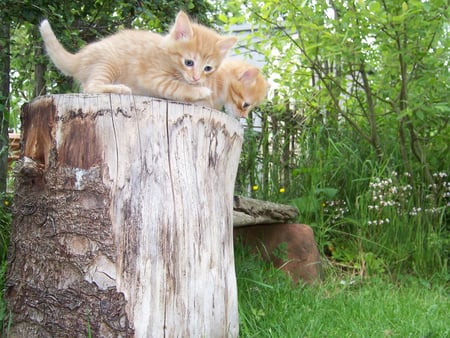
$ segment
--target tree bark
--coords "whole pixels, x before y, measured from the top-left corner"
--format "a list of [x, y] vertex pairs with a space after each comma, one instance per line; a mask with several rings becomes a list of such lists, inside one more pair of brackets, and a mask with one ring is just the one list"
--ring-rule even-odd
[[201, 107], [145, 97], [110, 95], [57, 95], [37, 98], [25, 107], [22, 114], [23, 138], [23, 158], [17, 168], [16, 191], [5, 295], [12, 320], [10, 337], [85, 337], [90, 332], [93, 337], [236, 337], [238, 333], [237, 297], [233, 249], [233, 190], [243, 138], [243, 131], [238, 121], [222, 113]]
[[5, 192], [7, 187], [8, 155], [8, 129], [9, 125], [10, 103], [10, 42], [10, 21], [7, 14], [3, 13], [0, 13], [0, 193]]
[[39, 34], [37, 27], [32, 30], [34, 45], [34, 58], [35, 62], [34, 69], [34, 75], [35, 79], [34, 88], [34, 97], [42, 96], [46, 94], [45, 78], [45, 74], [47, 69], [47, 63], [43, 62], [45, 56], [44, 47]]

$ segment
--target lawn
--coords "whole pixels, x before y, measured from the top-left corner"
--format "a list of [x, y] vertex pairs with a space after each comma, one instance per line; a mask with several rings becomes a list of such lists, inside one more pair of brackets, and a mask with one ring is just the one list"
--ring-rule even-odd
[[240, 337], [417, 337], [450, 337], [450, 327], [449, 316], [450, 312], [449, 289], [444, 279], [436, 277], [434, 282], [427, 281], [406, 275], [395, 282], [375, 276], [362, 279], [347, 273], [337, 273], [335, 268], [331, 266], [327, 269], [324, 281], [316, 285], [293, 285], [283, 273], [261, 262], [243, 249], [238, 247], [236, 251], [236, 263], [239, 299]]

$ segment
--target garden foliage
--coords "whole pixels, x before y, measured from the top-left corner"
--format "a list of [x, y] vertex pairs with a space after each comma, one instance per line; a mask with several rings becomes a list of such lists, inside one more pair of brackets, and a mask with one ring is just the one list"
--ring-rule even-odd
[[257, 197], [293, 203], [300, 209], [299, 221], [313, 225], [320, 247], [333, 258], [364, 273], [397, 272], [413, 272], [424, 274], [447, 271], [449, 253], [450, 159], [448, 155], [450, 142], [448, 6], [447, 1], [335, 1], [320, 0], [316, 1], [231, 1], [221, 18], [226, 24], [250, 23], [253, 30], [252, 39], [244, 42], [263, 55], [266, 61], [265, 72], [273, 80], [272, 97], [269, 103], [250, 117], [238, 180], [238, 189]]

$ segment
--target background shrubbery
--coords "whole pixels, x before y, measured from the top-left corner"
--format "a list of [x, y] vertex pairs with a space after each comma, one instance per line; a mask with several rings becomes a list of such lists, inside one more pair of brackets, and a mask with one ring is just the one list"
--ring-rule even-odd
[[392, 277], [406, 272], [428, 277], [437, 273], [448, 279], [450, 200], [450, 159], [448, 155], [450, 143], [448, 4], [444, 1], [427, 2], [415, 1], [323, 1], [310, 2], [282, 1], [273, 2], [245, 1], [227, 1], [229, 11], [219, 17], [228, 24], [247, 23], [254, 29], [251, 40], [245, 42], [266, 59], [265, 71], [273, 80], [272, 102], [254, 112], [249, 121], [238, 180], [238, 189], [259, 198], [275, 200], [296, 205], [300, 212], [298, 221], [312, 225], [323, 253], [340, 265], [357, 270], [361, 275], [386, 273]]

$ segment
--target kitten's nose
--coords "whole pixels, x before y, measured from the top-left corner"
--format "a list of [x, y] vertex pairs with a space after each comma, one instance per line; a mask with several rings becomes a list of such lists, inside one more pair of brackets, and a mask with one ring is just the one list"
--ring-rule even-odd
[[200, 80], [200, 76], [198, 75], [193, 75], [192, 78], [193, 82], [198, 82]]

